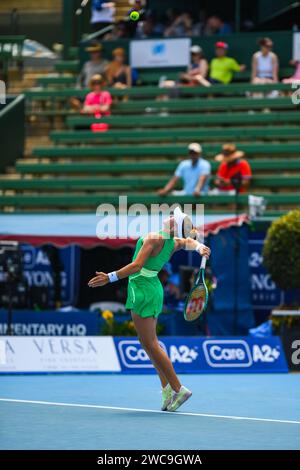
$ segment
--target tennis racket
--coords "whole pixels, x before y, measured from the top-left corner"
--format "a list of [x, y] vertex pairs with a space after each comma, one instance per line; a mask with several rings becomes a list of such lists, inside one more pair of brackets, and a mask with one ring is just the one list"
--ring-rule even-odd
[[205, 281], [205, 277], [206, 257], [202, 257], [202, 259], [199, 272], [196, 278], [194, 285], [187, 298], [185, 303], [184, 312], [184, 317], [186, 321], [193, 321], [199, 318], [206, 308], [208, 301], [208, 290]]

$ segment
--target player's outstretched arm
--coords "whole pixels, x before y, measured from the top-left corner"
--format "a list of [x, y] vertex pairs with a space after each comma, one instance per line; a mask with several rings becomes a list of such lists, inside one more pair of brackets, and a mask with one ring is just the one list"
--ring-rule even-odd
[[109, 283], [115, 282], [121, 279], [127, 278], [127, 277], [140, 271], [151, 254], [156, 240], [146, 239], [144, 242], [142, 247], [138, 254], [137, 258], [135, 260], [119, 270], [109, 273], [100, 272], [96, 272], [96, 276], [89, 281], [88, 286], [93, 288], [103, 286]]

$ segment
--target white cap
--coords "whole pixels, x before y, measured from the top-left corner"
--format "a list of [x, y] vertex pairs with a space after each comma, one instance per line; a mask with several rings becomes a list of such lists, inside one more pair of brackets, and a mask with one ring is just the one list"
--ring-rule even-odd
[[176, 207], [174, 211], [174, 215], [175, 221], [177, 225], [178, 236], [179, 238], [183, 238], [183, 228], [184, 218], [187, 216], [181, 211], [180, 207]]
[[191, 151], [192, 151], [196, 153], [201, 154], [202, 152], [202, 148], [200, 144], [198, 143], [191, 143], [190, 145], [189, 143], [188, 150]]
[[198, 45], [194, 45], [190, 48], [190, 52], [193, 53], [197, 54], [202, 52], [202, 48]]
[[184, 226], [185, 221], [190, 223], [190, 230], [192, 227], [192, 222], [190, 218], [187, 214], [183, 213], [181, 209], [177, 206], [174, 211], [174, 218], [177, 225], [177, 233], [179, 238], [186, 238], [185, 229], [187, 229], [188, 228]]

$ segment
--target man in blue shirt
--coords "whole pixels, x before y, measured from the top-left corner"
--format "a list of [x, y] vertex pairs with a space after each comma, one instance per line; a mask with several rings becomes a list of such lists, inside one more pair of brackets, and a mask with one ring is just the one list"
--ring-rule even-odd
[[208, 36], [215, 35], [219, 35], [224, 36], [222, 35], [230, 34], [233, 32], [232, 28], [230, 24], [225, 22], [220, 16], [216, 15], [213, 15], [209, 17], [208, 16], [204, 30], [204, 35]]
[[183, 190], [181, 194], [199, 196], [202, 194], [207, 194], [208, 190], [208, 181], [211, 171], [211, 164], [202, 157], [202, 149], [200, 144], [196, 143], [192, 143], [188, 146], [189, 154], [189, 159], [181, 161], [177, 168], [174, 175], [166, 185], [166, 186], [158, 191], [159, 196], [164, 196], [174, 189], [180, 178], [183, 182]]

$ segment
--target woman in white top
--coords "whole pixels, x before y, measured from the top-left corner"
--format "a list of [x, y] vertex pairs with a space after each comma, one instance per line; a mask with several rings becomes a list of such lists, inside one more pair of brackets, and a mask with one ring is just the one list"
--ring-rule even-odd
[[257, 84], [275, 83], [278, 82], [278, 73], [279, 63], [277, 55], [272, 51], [273, 43], [270, 38], [265, 37], [259, 41], [260, 47], [260, 51], [253, 54], [252, 61], [252, 73], [251, 82]]

